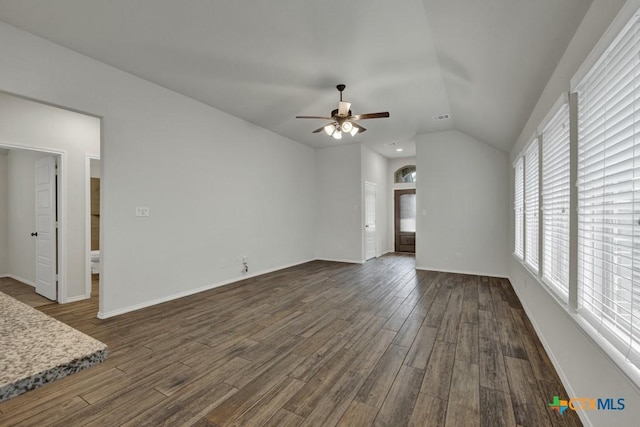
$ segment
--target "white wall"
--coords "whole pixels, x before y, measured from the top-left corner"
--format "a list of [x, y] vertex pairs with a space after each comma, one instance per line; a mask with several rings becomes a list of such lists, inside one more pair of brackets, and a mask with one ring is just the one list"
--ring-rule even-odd
[[320, 259], [353, 262], [363, 262], [363, 250], [362, 229], [363, 225], [362, 198], [361, 147], [357, 144], [330, 147], [316, 150], [317, 160], [317, 230], [316, 257]]
[[[558, 371], [570, 397], [625, 397], [626, 409], [622, 411], [591, 411], [581, 412], [582, 420], [588, 425], [626, 426], [637, 425], [640, 414], [640, 392], [595, 342], [581, 329], [568, 312], [559, 305], [519, 261], [510, 255], [510, 280]], [[546, 86], [511, 153], [511, 161], [515, 158], [532, 136], [535, 129], [562, 93], [569, 91], [571, 79], [605, 31], [625, 2], [621, 0], [594, 0], [590, 8]], [[510, 250], [513, 251], [513, 171], [511, 171], [510, 241]]]
[[35, 238], [30, 235], [35, 229], [35, 168], [36, 160], [43, 157], [42, 153], [20, 150], [11, 150], [7, 157], [7, 185], [8, 235], [8, 264], [7, 273], [18, 280], [31, 285], [35, 287], [36, 253]]
[[8, 178], [7, 169], [8, 151], [0, 149], [0, 277], [4, 275], [8, 274], [8, 206], [7, 208], [8, 196], [7, 192], [8, 188], [7, 183]]
[[101, 174], [101, 161], [98, 159], [90, 159], [90, 177], [93, 178], [100, 178]]
[[[13, 96], [0, 92], [0, 144], [5, 143], [42, 149], [51, 149], [64, 152], [64, 159], [61, 167], [62, 179], [66, 186], [64, 206], [62, 199], [59, 206], [64, 217], [63, 231], [65, 243], [63, 277], [66, 283], [66, 298], [82, 298], [85, 292], [84, 265], [85, 181], [85, 153], [99, 154], [100, 140], [100, 126], [99, 119]], [[9, 273], [30, 281], [35, 281], [35, 261], [27, 260], [22, 251], [33, 253], [18, 245], [18, 241], [29, 236], [21, 236], [11, 240]], [[20, 172], [32, 183], [28, 199], [33, 206], [35, 197], [33, 193], [35, 174], [33, 165]], [[23, 215], [33, 215], [33, 213], [22, 212], [9, 218], [9, 229], [15, 231], [14, 222], [22, 221]], [[12, 150], [9, 155], [10, 163], [29, 155], [23, 152]], [[12, 209], [13, 199], [8, 205]], [[33, 222], [28, 228], [34, 228]], [[24, 234], [26, 228], [19, 231]]]
[[[101, 265], [100, 312], [105, 317], [190, 293], [241, 278], [240, 256], [248, 255], [250, 274], [306, 261], [314, 257], [316, 213], [315, 175], [316, 167], [314, 150], [188, 98], [0, 22], [0, 89], [9, 92], [103, 117], [101, 157], [102, 165]], [[135, 206], [150, 207], [150, 217], [135, 217]]]
[[[400, 168], [409, 165], [416, 165], [416, 157], [414, 156], [408, 157], [389, 159], [389, 164], [387, 181], [389, 188], [389, 200], [387, 212], [388, 212], [388, 221], [389, 251], [395, 251], [395, 195], [394, 191], [404, 189], [416, 189], [416, 183], [395, 183], [395, 172]], [[420, 172], [417, 170], [417, 180], [420, 180]]]
[[[361, 144], [361, 158], [362, 176], [361, 181], [363, 186], [365, 181], [371, 182], [376, 184], [376, 257], [389, 252], [390, 242], [387, 224], [388, 224], [388, 207], [390, 203], [388, 178], [389, 172], [389, 160], [365, 146]], [[363, 221], [361, 227], [362, 233], [362, 240], [364, 243], [364, 231], [365, 219], [363, 210]], [[364, 186], [362, 189], [363, 198], [361, 203], [364, 207]]]
[[417, 135], [417, 196], [416, 265], [420, 269], [460, 272], [506, 277], [508, 272], [507, 262], [509, 250], [508, 235], [509, 211], [509, 166], [507, 154], [458, 131]]

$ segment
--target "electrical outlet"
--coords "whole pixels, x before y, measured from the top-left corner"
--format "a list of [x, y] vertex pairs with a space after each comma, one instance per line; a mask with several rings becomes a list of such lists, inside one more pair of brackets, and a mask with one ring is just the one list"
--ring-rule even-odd
[[136, 216], [139, 217], [148, 217], [150, 214], [150, 208], [148, 207], [136, 207]]

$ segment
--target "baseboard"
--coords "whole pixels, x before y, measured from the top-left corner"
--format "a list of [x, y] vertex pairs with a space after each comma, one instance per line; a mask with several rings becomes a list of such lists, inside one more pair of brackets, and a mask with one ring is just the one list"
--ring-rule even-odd
[[460, 270], [444, 269], [431, 267], [417, 266], [416, 267], [417, 270], [434, 271], [438, 272], [458, 274], [483, 276], [490, 277], [509, 279], [507, 275], [502, 275], [494, 273], [482, 272], [475, 272]]
[[282, 266], [263, 270], [215, 283], [198, 288], [181, 292], [164, 297], [157, 298], [152, 300], [107, 312], [98, 312], [97, 317], [99, 319], [105, 319], [146, 308], [156, 305], [174, 300], [234, 283], [247, 279], [266, 274], [303, 264], [314, 260], [312, 259], [301, 261]]
[[[513, 286], [513, 281], [511, 277], [507, 277], [523, 308], [536, 333], [536, 334], [547, 354], [560, 378], [560, 379], [568, 394], [568, 397], [577, 396], [568, 379], [551, 348], [546, 340], [533, 316], [531, 316], [530, 311], [525, 301], [519, 293], [517, 287]], [[593, 424], [586, 414], [586, 411], [575, 411], [584, 426], [593, 426]]]
[[26, 284], [35, 288], [36, 287], [36, 283], [33, 282], [20, 277], [12, 274], [2, 274], [4, 275], [0, 275], [0, 277], [9, 278], [11, 278], [20, 282]]
[[393, 252], [389, 250], [385, 250], [387, 251], [383, 251], [376, 255], [376, 257], [380, 257], [385, 255], [390, 252]]
[[316, 258], [314, 259], [318, 261], [339, 262], [343, 263], [360, 264], [364, 264], [365, 261], [360, 260], [340, 259], [339, 259], [320, 257], [321, 258]]

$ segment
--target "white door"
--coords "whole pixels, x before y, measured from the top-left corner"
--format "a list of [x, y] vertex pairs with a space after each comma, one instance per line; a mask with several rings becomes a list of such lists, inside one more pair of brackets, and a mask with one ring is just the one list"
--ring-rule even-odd
[[376, 257], [376, 228], [375, 224], [376, 216], [376, 187], [375, 183], [365, 182], [364, 186], [365, 188], [365, 261], [375, 257]]
[[36, 292], [52, 300], [56, 300], [57, 296], [56, 267], [57, 258], [56, 253], [57, 240], [56, 235], [56, 159], [52, 156], [36, 160], [36, 230], [33, 234], [36, 239]]

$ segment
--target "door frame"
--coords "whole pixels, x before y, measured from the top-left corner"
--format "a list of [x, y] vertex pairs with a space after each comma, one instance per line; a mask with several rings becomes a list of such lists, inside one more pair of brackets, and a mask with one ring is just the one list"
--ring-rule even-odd
[[[376, 226], [378, 221], [377, 216], [377, 198], [378, 194], [377, 187], [376, 183], [368, 181], [364, 181], [362, 190], [363, 204], [363, 228], [362, 226], [363, 234], [363, 261], [366, 262], [367, 260], [367, 241], [366, 218], [367, 214], [366, 197], [366, 185], [372, 185], [374, 190], [374, 214], [376, 218]], [[377, 232], [377, 226], [375, 229], [374, 252], [374, 256], [370, 259], [378, 257]]]
[[[91, 160], [100, 160], [100, 156], [85, 153], [85, 211], [85, 240], [84, 244], [85, 248], [85, 298], [90, 298], [92, 290], [91, 256], [91, 176]], [[100, 267], [102, 270], [102, 262], [100, 262]]]
[[[410, 253], [412, 252], [408, 252], [398, 251], [397, 236], [400, 231], [399, 221], [400, 207], [396, 200], [398, 197], [398, 195], [407, 194], [417, 194], [416, 189], [414, 188], [408, 188], [406, 189], [394, 189], [393, 196], [393, 213], [394, 211], [393, 220], [393, 234], [394, 252]], [[417, 233], [417, 229], [414, 235], [414, 254], [415, 252], [415, 236]], [[416, 220], [417, 218], [417, 205], [416, 207]]]
[[60, 208], [66, 206], [66, 170], [67, 166], [66, 157], [66, 152], [62, 150], [38, 147], [0, 140], [0, 148], [38, 152], [55, 156], [58, 166], [57, 173], [56, 204], [58, 227], [56, 251], [57, 263], [57, 302], [61, 304], [67, 302], [67, 296], [66, 275], [64, 259], [66, 251], [66, 216], [65, 209]]

